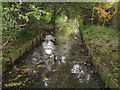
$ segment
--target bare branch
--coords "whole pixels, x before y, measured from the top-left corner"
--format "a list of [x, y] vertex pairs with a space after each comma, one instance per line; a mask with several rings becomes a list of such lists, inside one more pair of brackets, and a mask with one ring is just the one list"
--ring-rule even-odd
[[8, 44], [8, 43], [10, 39], [10, 36], [7, 41], [1, 46], [0, 45], [0, 49], [1, 49]]

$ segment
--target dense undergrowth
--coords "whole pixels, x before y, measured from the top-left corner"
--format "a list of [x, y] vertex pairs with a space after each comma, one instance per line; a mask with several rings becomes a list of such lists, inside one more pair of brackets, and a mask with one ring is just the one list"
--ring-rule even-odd
[[[34, 9], [30, 11], [28, 16], [26, 16], [20, 13], [18, 13], [18, 15], [14, 16], [13, 17], [12, 12], [15, 10], [19, 12], [20, 11], [20, 7], [19, 9], [18, 7], [19, 6], [22, 6], [22, 4], [16, 4], [11, 7], [5, 7], [3, 8], [2, 19], [3, 22], [2, 23], [3, 28], [2, 35], [2, 42], [4, 46], [2, 48], [2, 52], [1, 52], [3, 57], [0, 61], [2, 64], [3, 71], [4, 71], [6, 66], [5, 66], [7, 61], [10, 61], [9, 57], [10, 57], [18, 52], [21, 47], [23, 47], [24, 44], [30, 41], [34, 38], [39, 34], [41, 34], [47, 31], [47, 27], [48, 29], [47, 24], [50, 20], [50, 19], [51, 14], [47, 12], [43, 12], [44, 16], [41, 15], [41, 12], [43, 11], [39, 11], [36, 7], [31, 7], [31, 9]], [[24, 22], [24, 24], [22, 23], [19, 22]], [[17, 8], [14, 7], [16, 6], [17, 7]], [[3, 3], [6, 4], [8, 3]], [[16, 5], [19, 5], [17, 6]], [[17, 17], [18, 16], [20, 17]]]
[[89, 50], [89, 54], [90, 52], [92, 56], [97, 59], [97, 60], [103, 67], [100, 68], [106, 68], [108, 71], [116, 81], [117, 83], [118, 81], [118, 77], [120, 77], [118, 74], [119, 69], [118, 64], [119, 66], [118, 59], [119, 61], [118, 54], [118, 31], [113, 29], [113, 28], [104, 27], [96, 26], [87, 26], [83, 28], [85, 29], [81, 31], [83, 31], [84, 39]]

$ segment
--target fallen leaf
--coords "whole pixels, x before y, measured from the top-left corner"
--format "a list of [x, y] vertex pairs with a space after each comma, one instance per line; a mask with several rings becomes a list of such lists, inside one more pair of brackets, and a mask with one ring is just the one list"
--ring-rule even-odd
[[44, 65], [39, 65], [36, 67], [47, 67]]
[[49, 78], [43, 78], [42, 80], [47, 81], [45, 80], [49, 80]]
[[18, 86], [22, 84], [22, 82], [18, 83], [17, 83], [11, 82], [13, 83], [5, 84], [6, 87], [14, 86]]
[[38, 71], [33, 71], [33, 73], [36, 73]]

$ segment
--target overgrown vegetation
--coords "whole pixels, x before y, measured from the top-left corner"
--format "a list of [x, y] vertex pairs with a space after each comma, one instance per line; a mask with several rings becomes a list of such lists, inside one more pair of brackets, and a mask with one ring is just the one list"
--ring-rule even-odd
[[[74, 29], [75, 31], [75, 27], [73, 27], [73, 30], [69, 30], [69, 26], [70, 27], [75, 24], [74, 20], [78, 20], [80, 29], [82, 31], [84, 35], [84, 39], [87, 43], [86, 44], [93, 54], [93, 57], [99, 57], [100, 59], [99, 63], [100, 63], [106, 68], [108, 68], [114, 79], [118, 82], [117, 79], [118, 75], [119, 77], [118, 70], [119, 72], [118, 64], [119, 60], [118, 59], [118, 23], [119, 25], [118, 17], [119, 13], [118, 8], [118, 3], [108, 2], [81, 2], [77, 3], [73, 2], [66, 3], [64, 2], [60, 3], [56, 2], [54, 3], [46, 2], [38, 2], [40, 3], [34, 2], [11, 2], [9, 3], [5, 2], [7, 3], [2, 3], [3, 5], [2, 20], [2, 29], [3, 27], [2, 34], [2, 45], [0, 48], [2, 49], [3, 59], [3, 63], [5, 63], [5, 58], [7, 58], [13, 54], [15, 54], [23, 44], [24, 43], [30, 40], [38, 35], [47, 31], [51, 32], [52, 31], [56, 32], [57, 30], [56, 36], [58, 36], [61, 34], [64, 36], [70, 35], [70, 34]], [[68, 27], [65, 27], [64, 24], [68, 25]], [[110, 66], [112, 65], [113, 67]]]
[[89, 47], [90, 52], [92, 55], [94, 57], [99, 60], [97, 61], [112, 74], [114, 74], [114, 80], [115, 78], [117, 82], [117, 78], [118, 76], [117, 74], [119, 69], [118, 66], [119, 65], [118, 62], [119, 58], [118, 57], [118, 31], [115, 31], [111, 28], [104, 27], [90, 26], [88, 27], [87, 25], [87, 28], [83, 31], [84, 35], [84, 38], [86, 42], [88, 49]]

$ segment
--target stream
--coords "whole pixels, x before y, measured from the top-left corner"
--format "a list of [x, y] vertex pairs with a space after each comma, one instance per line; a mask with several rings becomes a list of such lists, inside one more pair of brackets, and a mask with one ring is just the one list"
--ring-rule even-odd
[[47, 88], [98, 88], [101, 90], [101, 88], [104, 88], [104, 83], [96, 73], [94, 73], [94, 69], [89, 61], [89, 57], [87, 56], [86, 52], [82, 46], [80, 40], [79, 35], [73, 38], [69, 38], [65, 43], [58, 44], [54, 43], [55, 37], [51, 35], [46, 35], [43, 42], [41, 42], [34, 48], [27, 53], [22, 57], [18, 59], [13, 69], [14, 70], [9, 70], [8, 72], [4, 73], [3, 82], [3, 88]]

